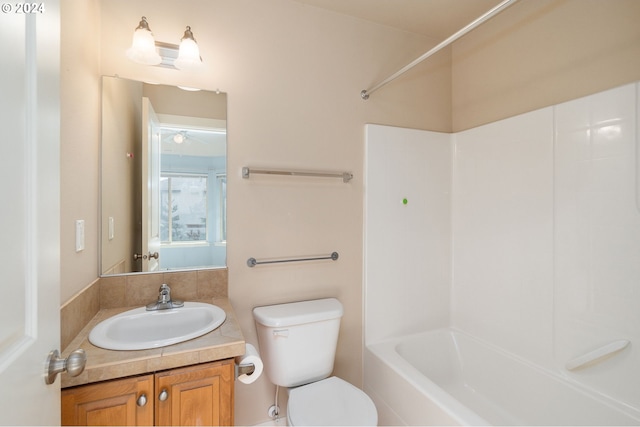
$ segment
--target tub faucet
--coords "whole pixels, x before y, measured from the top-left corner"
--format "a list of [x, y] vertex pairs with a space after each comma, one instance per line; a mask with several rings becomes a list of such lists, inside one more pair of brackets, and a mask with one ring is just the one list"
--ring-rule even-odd
[[146, 310], [148, 311], [169, 309], [182, 307], [184, 304], [184, 302], [180, 300], [172, 300], [170, 287], [166, 284], [162, 284], [159, 289], [159, 293], [158, 300], [155, 302], [146, 305]]

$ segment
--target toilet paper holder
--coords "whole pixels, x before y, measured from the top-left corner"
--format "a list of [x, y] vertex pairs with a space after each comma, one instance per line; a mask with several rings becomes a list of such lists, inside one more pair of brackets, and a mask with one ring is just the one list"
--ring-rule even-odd
[[252, 345], [248, 343], [245, 343], [245, 354], [236, 357], [234, 366], [235, 368], [235, 379], [244, 384], [251, 384], [260, 378], [263, 370], [263, 363], [256, 348]]
[[255, 371], [255, 366], [252, 362], [248, 364], [235, 364], [235, 376], [236, 380], [240, 375], [250, 375], [254, 373]]

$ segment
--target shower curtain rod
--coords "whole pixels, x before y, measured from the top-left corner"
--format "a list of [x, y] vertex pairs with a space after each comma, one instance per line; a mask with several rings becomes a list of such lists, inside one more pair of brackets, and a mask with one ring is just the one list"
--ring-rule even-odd
[[472, 22], [455, 33], [415, 60], [384, 80], [369, 89], [363, 90], [361, 92], [361, 96], [363, 100], [367, 100], [372, 93], [389, 83], [423, 61], [425, 60], [464, 35], [519, 0], [505, 0]]

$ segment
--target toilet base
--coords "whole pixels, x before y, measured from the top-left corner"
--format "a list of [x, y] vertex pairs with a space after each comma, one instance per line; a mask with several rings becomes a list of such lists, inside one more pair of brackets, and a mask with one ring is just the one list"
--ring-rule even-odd
[[349, 383], [335, 376], [309, 384], [288, 389], [287, 422], [289, 426], [302, 425], [310, 426], [315, 425], [329, 426], [362, 425], [377, 425], [377, 413], [374, 403], [366, 393]]

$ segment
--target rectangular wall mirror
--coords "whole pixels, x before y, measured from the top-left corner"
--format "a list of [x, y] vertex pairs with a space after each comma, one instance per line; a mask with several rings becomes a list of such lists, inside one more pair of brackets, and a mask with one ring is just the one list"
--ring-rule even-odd
[[150, 84], [105, 75], [102, 80], [101, 204], [100, 275], [106, 275], [226, 267], [226, 162], [227, 134], [226, 117], [227, 95], [221, 93]]

